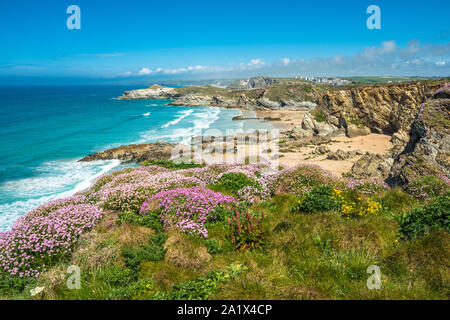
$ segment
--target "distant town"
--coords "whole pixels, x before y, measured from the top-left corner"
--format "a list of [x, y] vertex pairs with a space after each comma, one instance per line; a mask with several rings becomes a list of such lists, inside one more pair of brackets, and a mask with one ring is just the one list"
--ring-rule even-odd
[[325, 84], [339, 86], [345, 85], [356, 84], [356, 82], [339, 78], [318, 77], [317, 77], [299, 76], [300, 77], [296, 77], [296, 79], [301, 80], [308, 81], [316, 83], [320, 83]]

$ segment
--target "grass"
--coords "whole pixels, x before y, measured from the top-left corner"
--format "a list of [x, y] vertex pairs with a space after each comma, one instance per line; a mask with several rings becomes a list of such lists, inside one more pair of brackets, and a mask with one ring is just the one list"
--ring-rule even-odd
[[[292, 212], [291, 208], [300, 198], [291, 194], [280, 194], [263, 203], [256, 204], [249, 208], [250, 212], [259, 213], [263, 211], [262, 228], [265, 238], [263, 247], [253, 250], [236, 250], [230, 236], [230, 227], [226, 221], [207, 225], [209, 236], [207, 240], [173, 231], [165, 232], [154, 224], [123, 213], [108, 212], [105, 219], [90, 232], [82, 236], [72, 258], [50, 269], [38, 279], [27, 282], [8, 279], [0, 279], [0, 292], [3, 298], [20, 299], [244, 299], [448, 299], [450, 285], [450, 234], [442, 230], [432, 230], [425, 235], [410, 239], [401, 239], [399, 232], [400, 217], [411, 210], [420, 206], [419, 202], [399, 189], [392, 189], [378, 193], [375, 197], [385, 209], [379, 214], [346, 219], [337, 211], [323, 211], [310, 213]], [[67, 277], [66, 270], [69, 265], [78, 265], [81, 269], [81, 290], [69, 290], [65, 284]], [[369, 290], [367, 286], [367, 267], [377, 265], [381, 272], [382, 287], [378, 290]], [[31, 297], [29, 290], [41, 286], [45, 288], [41, 294]], [[222, 186], [224, 192], [234, 192], [226, 187]]]

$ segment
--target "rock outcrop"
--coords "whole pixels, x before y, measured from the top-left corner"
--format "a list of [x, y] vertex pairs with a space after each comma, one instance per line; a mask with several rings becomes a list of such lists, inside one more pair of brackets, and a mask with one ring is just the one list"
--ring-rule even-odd
[[359, 159], [354, 163], [349, 173], [349, 176], [359, 179], [364, 179], [372, 177], [380, 177], [384, 179], [388, 177], [391, 167], [393, 163], [393, 159], [387, 156], [367, 152]]
[[168, 159], [172, 156], [172, 152], [174, 145], [170, 143], [163, 141], [154, 143], [140, 144], [124, 145], [101, 152], [95, 153], [87, 156], [79, 160], [87, 162], [91, 161], [102, 160], [109, 160], [116, 159], [121, 160], [125, 162], [133, 162], [137, 163], [148, 160], [153, 160]]
[[227, 86], [228, 89], [258, 89], [263, 88], [277, 84], [278, 84], [278, 80], [268, 77], [261, 76], [257, 77], [253, 77], [245, 80], [241, 80], [236, 83], [233, 83]]
[[429, 101], [422, 104], [410, 129], [409, 140], [405, 148], [396, 158], [387, 182], [391, 185], [403, 185], [423, 175], [450, 175], [450, 86], [447, 86], [436, 91]]

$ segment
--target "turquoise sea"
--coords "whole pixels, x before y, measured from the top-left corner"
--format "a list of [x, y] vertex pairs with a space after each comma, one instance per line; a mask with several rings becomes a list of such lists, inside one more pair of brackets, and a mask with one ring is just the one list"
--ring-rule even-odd
[[167, 106], [168, 100], [115, 100], [123, 91], [137, 88], [96, 86], [86, 87], [0, 87], [0, 232], [9, 229], [18, 217], [42, 203], [51, 200], [68, 196], [85, 189], [99, 176], [120, 167], [119, 161], [102, 161], [87, 163], [77, 162], [82, 156], [124, 144], [152, 142], [160, 140], [179, 142], [190, 138], [194, 133], [194, 127], [201, 130], [217, 129], [224, 133], [226, 129], [238, 129], [244, 124], [240, 121], [231, 121], [231, 117], [242, 114], [240, 110], [209, 107], [183, 107]]

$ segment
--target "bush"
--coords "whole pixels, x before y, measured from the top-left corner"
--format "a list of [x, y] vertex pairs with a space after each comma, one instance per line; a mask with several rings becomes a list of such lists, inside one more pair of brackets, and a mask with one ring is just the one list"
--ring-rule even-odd
[[257, 216], [256, 217], [249, 213], [249, 211], [241, 212], [240, 210], [236, 210], [234, 216], [228, 220], [228, 223], [231, 227], [231, 239], [236, 249], [242, 250], [249, 249], [253, 249], [260, 248], [264, 244], [264, 240], [265, 236], [262, 227], [262, 220], [264, 217], [264, 212], [262, 212], [261, 217]]
[[128, 268], [124, 268], [113, 266], [101, 270], [97, 276], [102, 281], [113, 286], [120, 286], [124, 287], [128, 285], [133, 282], [137, 281], [139, 274], [134, 270]]
[[221, 194], [202, 187], [193, 187], [189, 188], [180, 188], [162, 191], [150, 197], [142, 205], [140, 212], [144, 216], [150, 214], [160, 214], [164, 225], [165, 229], [173, 228], [189, 234], [195, 234], [207, 238], [208, 234], [204, 225], [206, 222], [215, 220], [215, 209], [220, 205], [224, 206], [229, 205], [231, 206], [237, 203], [236, 199], [230, 196], [225, 196]]
[[91, 229], [103, 216], [103, 212], [95, 206], [84, 204], [68, 205], [51, 212], [44, 216], [33, 215], [30, 219], [26, 216], [19, 219], [10, 231], [0, 233], [0, 277], [9, 274], [10, 276], [27, 277], [37, 277], [50, 266], [70, 256], [75, 245], [80, 235], [84, 232]]
[[225, 282], [233, 279], [248, 268], [243, 265], [237, 264], [229, 266], [226, 270], [209, 271], [206, 277], [200, 277], [193, 281], [188, 281], [175, 285], [170, 292], [156, 292], [152, 297], [153, 299], [166, 300], [180, 300], [184, 299], [191, 300], [205, 300], [210, 299], [213, 294], [218, 290], [220, 285]]
[[323, 185], [338, 186], [341, 181], [329, 172], [320, 168], [320, 167], [313, 165], [299, 165], [299, 166], [282, 170], [278, 176], [274, 188], [276, 194], [290, 193], [301, 197], [316, 187]]
[[450, 192], [446, 192], [445, 194], [439, 197], [424, 207], [413, 209], [402, 217], [400, 223], [400, 233], [402, 237], [408, 239], [427, 234], [432, 230], [445, 230], [450, 233]]
[[347, 218], [354, 217], [359, 217], [369, 215], [374, 215], [379, 214], [383, 210], [382, 206], [379, 202], [372, 199], [356, 190], [349, 189], [342, 191], [334, 188], [333, 193], [333, 197], [338, 203], [340, 208], [339, 209], [342, 215]]
[[148, 160], [141, 163], [142, 166], [158, 166], [172, 170], [187, 169], [196, 168], [200, 168], [205, 167], [205, 164], [198, 164], [188, 159], [184, 159], [185, 161], [182, 159], [179, 159], [179, 161], [171, 160]]
[[205, 241], [205, 245], [207, 249], [208, 253], [213, 254], [215, 254], [220, 253], [220, 249], [218, 240], [214, 239], [208, 239]]
[[243, 189], [245, 187], [253, 187], [259, 189], [260, 191], [261, 187], [257, 182], [252, 179], [248, 177], [243, 173], [237, 173], [232, 172], [228, 173], [224, 173], [217, 182], [212, 185], [213, 189], [215, 187], [229, 191], [233, 194], [237, 195], [239, 190]]
[[347, 187], [352, 190], [359, 190], [362, 194], [372, 195], [381, 191], [389, 189], [389, 186], [380, 178], [374, 177], [370, 177], [372, 178], [364, 179], [351, 179], [348, 184]]
[[441, 177], [431, 176], [423, 176], [409, 183], [405, 188], [406, 192], [410, 194], [416, 198], [420, 200], [427, 201], [442, 194], [449, 189], [449, 180], [446, 176]]
[[340, 207], [339, 203], [333, 196], [333, 189], [331, 186], [321, 185], [308, 192], [303, 200], [299, 200], [291, 209], [291, 212], [299, 212], [310, 213], [326, 211], [338, 211]]
[[156, 235], [150, 238], [150, 242], [142, 245], [136, 249], [130, 249], [124, 248], [122, 252], [125, 258], [125, 262], [128, 268], [132, 269], [134, 271], [140, 271], [141, 262], [146, 261], [159, 261], [163, 260], [167, 249], [164, 248], [164, 244], [167, 239], [167, 234], [162, 232], [161, 232]]
[[148, 227], [156, 231], [163, 231], [163, 225], [160, 218], [159, 214], [155, 212], [150, 212], [147, 215], [143, 216], [130, 211], [126, 211], [118, 214], [118, 218], [115, 223], [120, 226], [124, 222], [130, 222], [138, 224], [144, 226]]
[[390, 189], [378, 195], [377, 197], [383, 208], [383, 211], [387, 213], [391, 213], [394, 217], [397, 216], [412, 208], [418, 201], [413, 197], [407, 193], [406, 193], [401, 189], [397, 187], [397, 188]]

